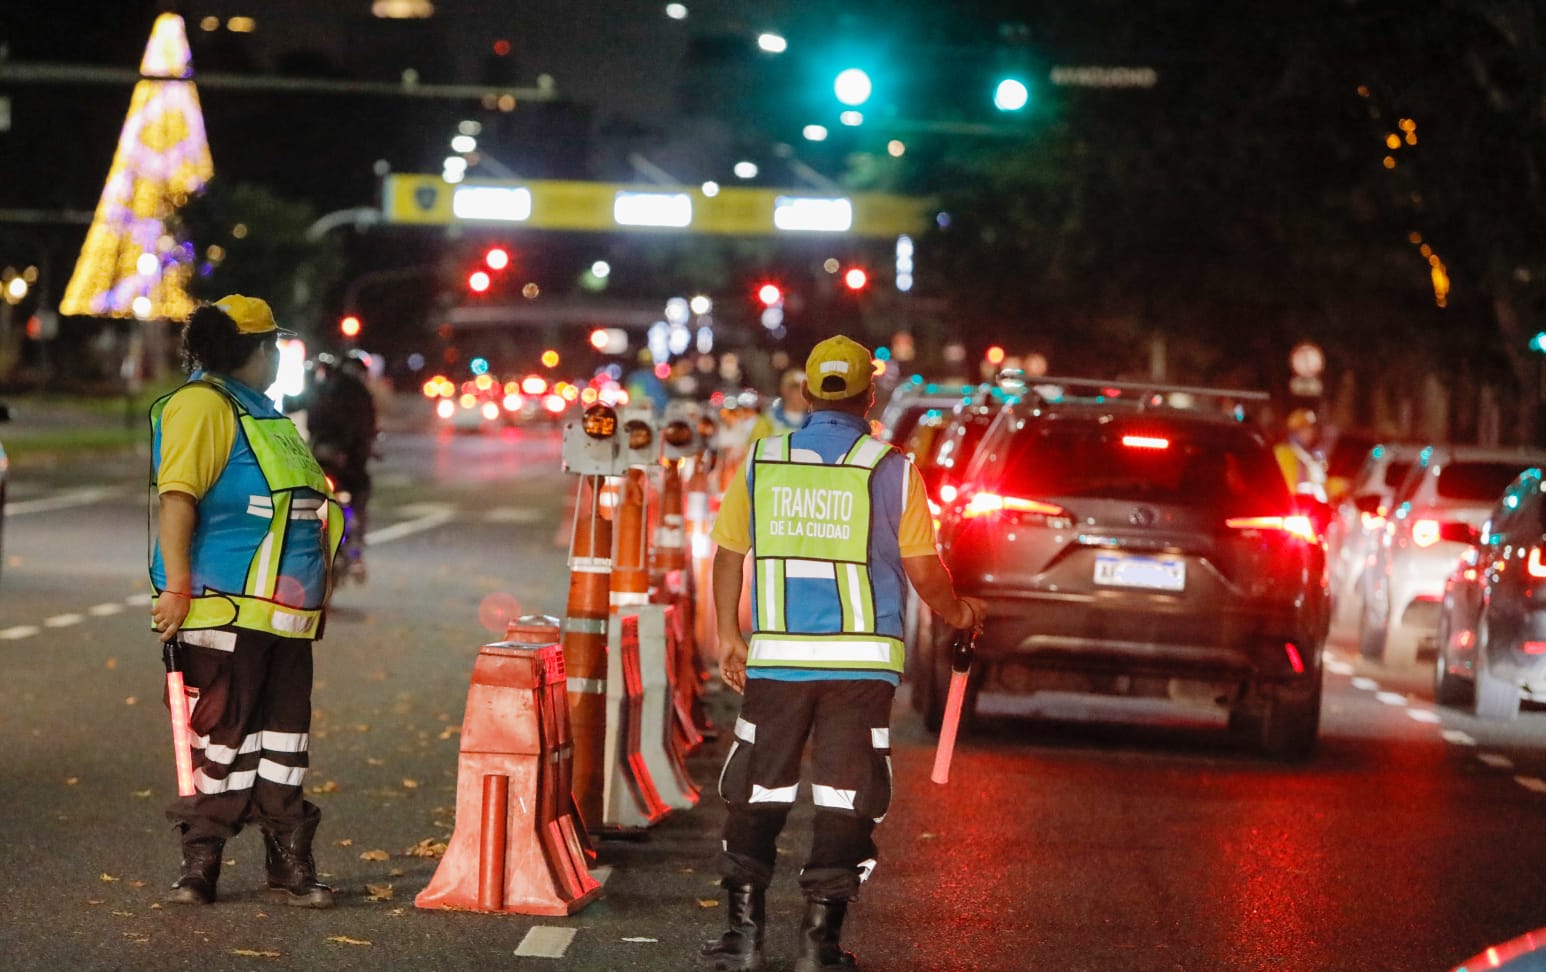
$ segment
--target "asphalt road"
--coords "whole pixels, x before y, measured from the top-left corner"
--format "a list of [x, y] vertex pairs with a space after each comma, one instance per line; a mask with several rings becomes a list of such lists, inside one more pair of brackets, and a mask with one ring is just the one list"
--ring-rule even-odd
[[[318, 653], [310, 792], [326, 813], [316, 847], [321, 871], [342, 891], [338, 908], [322, 913], [271, 907], [261, 898], [262, 852], [256, 833], [228, 843], [220, 903], [205, 909], [161, 907], [160, 897], [176, 873], [177, 839], [160, 814], [174, 789], [158, 652], [146, 619], [144, 466], [136, 456], [13, 467], [0, 589], [0, 963], [10, 969], [695, 969], [695, 947], [724, 921], [712, 870], [722, 812], [712, 794], [633, 841], [601, 841], [602, 899], [569, 919], [417, 911], [411, 902], [437, 864], [411, 850], [451, 834], [458, 737], [473, 656], [514, 610], [562, 614], [566, 579], [561, 519], [568, 491], [552, 434], [440, 437], [408, 429], [389, 437], [380, 463], [368, 584], [343, 590]], [[1424, 670], [1366, 666], [1340, 638], [1328, 668], [1322, 747], [1306, 765], [1279, 765], [1227, 741], [1214, 713], [1056, 696], [1027, 701], [985, 697], [985, 718], [961, 744], [949, 787], [927, 781], [933, 741], [901, 695], [893, 725], [897, 799], [879, 834], [882, 864], [851, 913], [847, 942], [872, 970], [1439, 970], [1546, 923], [1546, 710], [1500, 728], [1433, 705]], [[799, 902], [792, 880], [805, 849], [803, 808], [785, 833], [780, 880], [770, 900], [770, 968], [791, 969]], [[518, 955], [537, 927], [574, 930], [561, 959]], [[717, 740], [689, 758], [695, 779], [711, 788], [727, 741]], [[716, 695], [710, 705], [722, 725], [733, 716], [733, 697]]]

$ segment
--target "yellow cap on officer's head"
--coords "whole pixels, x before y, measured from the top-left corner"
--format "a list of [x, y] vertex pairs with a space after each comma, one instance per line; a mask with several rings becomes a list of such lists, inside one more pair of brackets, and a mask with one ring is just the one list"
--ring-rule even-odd
[[269, 305], [266, 301], [237, 294], [232, 294], [215, 301], [213, 305], [231, 318], [240, 333], [250, 335], [260, 335], [276, 332], [290, 337], [294, 332], [279, 328]]
[[807, 387], [812, 398], [831, 401], [855, 397], [870, 387], [874, 368], [871, 351], [846, 336], [838, 335], [820, 342], [812, 349], [806, 364]]

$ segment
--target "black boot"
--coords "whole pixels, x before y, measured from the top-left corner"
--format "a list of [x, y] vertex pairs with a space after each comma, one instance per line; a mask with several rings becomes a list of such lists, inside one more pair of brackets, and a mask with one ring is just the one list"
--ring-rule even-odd
[[795, 972], [825, 972], [858, 969], [857, 957], [840, 947], [839, 940], [848, 904], [846, 900], [811, 897], [807, 902], [800, 934], [800, 952], [794, 967]]
[[221, 857], [225, 840], [212, 837], [188, 838], [183, 826], [182, 857], [179, 877], [165, 898], [168, 903], [207, 905], [215, 900], [217, 883], [221, 867]]
[[334, 907], [334, 890], [317, 880], [314, 860], [311, 848], [314, 835], [321, 816], [313, 816], [288, 831], [272, 832], [266, 827], [263, 832], [266, 849], [266, 865], [269, 896], [281, 898], [290, 906], [324, 909]]
[[766, 968], [763, 950], [765, 919], [765, 890], [749, 883], [734, 883], [728, 880], [723, 883], [728, 899], [728, 930], [717, 940], [705, 943], [701, 950], [702, 955], [713, 960], [715, 972], [757, 972]]

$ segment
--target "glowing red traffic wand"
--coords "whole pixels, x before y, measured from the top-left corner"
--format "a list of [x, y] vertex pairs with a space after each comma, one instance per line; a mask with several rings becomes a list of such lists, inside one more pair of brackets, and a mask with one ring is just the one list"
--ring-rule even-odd
[[949, 772], [974, 652], [976, 630], [958, 630], [955, 634], [951, 648], [951, 678], [931, 778], [934, 783], [943, 785], [949, 782]]
[[189, 714], [183, 676], [176, 652], [176, 638], [163, 645], [163, 658], [167, 673], [167, 687], [179, 796], [193, 796], [196, 792], [193, 775], [189, 722]]

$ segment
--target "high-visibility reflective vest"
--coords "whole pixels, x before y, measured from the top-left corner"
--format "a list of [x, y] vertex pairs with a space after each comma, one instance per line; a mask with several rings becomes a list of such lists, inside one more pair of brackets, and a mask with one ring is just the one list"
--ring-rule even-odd
[[1324, 502], [1327, 498], [1327, 468], [1320, 458], [1296, 442], [1288, 441], [1277, 444], [1273, 449], [1290, 490], [1298, 495], [1307, 495]]
[[749, 643], [748, 668], [785, 668], [830, 671], [902, 673], [904, 652], [900, 629], [893, 632], [880, 629], [872, 568], [872, 482], [877, 467], [892, 447], [865, 434], [834, 464], [826, 464], [812, 451], [792, 448], [788, 434], [759, 440], [753, 448], [748, 483], [752, 504], [752, 548], [755, 566], [755, 620]]
[[[213, 388], [230, 402], [237, 420], [236, 437], [224, 469], [198, 505], [198, 519], [189, 552], [193, 570], [190, 611], [182, 626], [189, 631], [231, 625], [293, 638], [314, 639], [329, 592], [331, 563], [341, 540], [344, 516], [332, 498], [325, 476], [292, 421], [250, 388], [210, 375], [195, 375], [191, 382]], [[175, 391], [153, 403], [152, 483], [159, 477], [162, 414]], [[158, 540], [151, 561], [151, 579], [158, 596], [165, 587], [165, 569]]]

